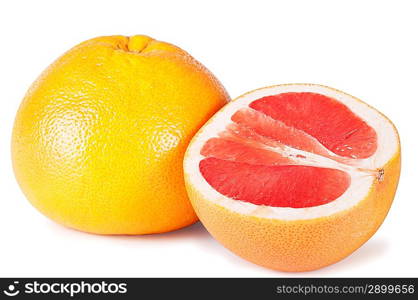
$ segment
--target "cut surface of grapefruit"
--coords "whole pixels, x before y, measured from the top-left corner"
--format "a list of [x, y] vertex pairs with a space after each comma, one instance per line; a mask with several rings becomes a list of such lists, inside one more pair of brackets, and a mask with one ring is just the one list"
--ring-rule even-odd
[[225, 246], [244, 258], [270, 268], [287, 271], [300, 271], [316, 269], [338, 261], [351, 253], [367, 240], [377, 229], [387, 214], [394, 196], [399, 176], [400, 164], [400, 146], [398, 134], [392, 123], [378, 111], [352, 96], [325, 86], [306, 84], [292, 84], [263, 88], [243, 95], [230, 103], [222, 109], [197, 133], [187, 150], [184, 163], [186, 184], [190, 198], [199, 217], [208, 230]]

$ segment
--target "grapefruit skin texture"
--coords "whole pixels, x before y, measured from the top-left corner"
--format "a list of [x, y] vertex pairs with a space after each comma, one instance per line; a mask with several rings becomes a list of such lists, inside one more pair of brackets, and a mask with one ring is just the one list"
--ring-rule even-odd
[[182, 167], [183, 156], [189, 141], [198, 129], [229, 100], [228, 94], [215, 77], [202, 65], [179, 47], [139, 35], [130, 37], [118, 36], [99, 37], [81, 43], [60, 57], [41, 74], [28, 91], [17, 113], [12, 138], [12, 157], [15, 174], [21, 188], [28, 199], [42, 213], [59, 223], [83, 231], [101, 234], [145, 234], [166, 232], [181, 228], [197, 221], [196, 215], [187, 197], [184, 182]]
[[191, 183], [191, 174], [185, 172], [185, 181], [188, 194], [194, 208], [200, 220], [212, 236], [228, 249], [239, 256], [258, 265], [279, 271], [292, 272], [300, 272], [311, 271], [322, 268], [335, 263], [347, 257], [372, 237], [383, 222], [388, 213], [394, 198], [400, 176], [401, 160], [401, 151], [399, 146], [396, 152], [383, 167], [384, 175], [382, 179], [375, 179], [368, 195], [354, 206], [350, 208], [331, 215], [317, 218], [300, 220], [284, 220], [264, 218], [237, 213], [213, 202], [203, 193]]

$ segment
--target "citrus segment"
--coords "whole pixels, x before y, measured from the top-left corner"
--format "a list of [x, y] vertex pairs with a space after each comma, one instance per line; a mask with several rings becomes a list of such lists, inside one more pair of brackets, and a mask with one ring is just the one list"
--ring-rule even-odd
[[252, 130], [256, 134], [276, 141], [281, 144], [290, 146], [302, 150], [324, 155], [327, 155], [327, 151], [316, 139], [305, 132], [294, 127], [288, 126], [279, 120], [271, 118], [262, 112], [247, 108], [243, 108], [236, 112], [231, 118], [232, 121], [236, 123], [238, 127], [244, 127], [248, 130]]
[[207, 157], [213, 157], [221, 159], [238, 162], [244, 162], [257, 165], [266, 165], [291, 164], [292, 160], [279, 154], [279, 153], [267, 150], [262, 148], [262, 144], [255, 142], [251, 142], [243, 143], [239, 141], [231, 140], [224, 138], [212, 138], [206, 143], [202, 149], [201, 154]]
[[350, 177], [344, 172], [334, 169], [313, 167], [297, 165], [263, 166], [246, 163], [226, 161], [215, 158], [206, 158], [200, 162], [200, 171], [209, 184], [219, 192], [233, 199], [249, 202], [258, 205], [264, 205], [276, 207], [286, 207], [301, 208], [321, 205], [336, 199], [343, 194], [350, 184]]
[[377, 146], [376, 139], [376, 133], [366, 122], [354, 114], [348, 107], [332, 98], [317, 93], [307, 92], [290, 92], [264, 97], [253, 102], [248, 106], [286, 124], [287, 125], [303, 131], [314, 137], [327, 148], [333, 152], [343, 157], [360, 158], [366, 158], [371, 156], [375, 151]]

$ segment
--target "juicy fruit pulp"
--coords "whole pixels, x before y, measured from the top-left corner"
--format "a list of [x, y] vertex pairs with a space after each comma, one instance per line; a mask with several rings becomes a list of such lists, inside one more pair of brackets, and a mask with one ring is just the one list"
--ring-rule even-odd
[[102, 234], [147, 234], [171, 231], [197, 222], [197, 217], [188, 199], [184, 184], [182, 165], [185, 150], [191, 138], [204, 122], [229, 100], [229, 96], [216, 78], [202, 65], [183, 50], [173, 45], [140, 35], [131, 37], [119, 36], [98, 37], [84, 42], [71, 49], [46, 69], [28, 91], [17, 113], [14, 129], [12, 146], [14, 170], [20, 186], [31, 203], [47, 216], [64, 225], [84, 231]]
[[[350, 175], [339, 169], [329, 168], [321, 166], [320, 160], [334, 160], [336, 164], [351, 165], [353, 159], [365, 159], [374, 154], [377, 147], [377, 136], [375, 130], [351, 111], [348, 107], [332, 98], [312, 92], [289, 92], [256, 99], [246, 107], [240, 109], [232, 115], [230, 124], [216, 137], [209, 139], [202, 148], [201, 154], [207, 158], [201, 160], [199, 167], [203, 176], [212, 187], [222, 194], [231, 198], [259, 205], [299, 208], [316, 206], [328, 203], [340, 197], [350, 186], [351, 180]], [[312, 165], [316, 160], [319, 166]]]

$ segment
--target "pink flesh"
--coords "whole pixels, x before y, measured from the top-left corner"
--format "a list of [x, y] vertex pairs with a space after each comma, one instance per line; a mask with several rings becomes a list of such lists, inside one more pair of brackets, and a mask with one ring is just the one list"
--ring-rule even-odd
[[358, 158], [367, 158], [375, 153], [377, 146], [377, 136], [375, 131], [343, 104], [333, 99], [323, 95], [305, 92], [303, 93], [285, 93], [273, 96], [264, 97], [251, 103], [250, 107], [267, 115], [276, 120], [279, 120], [289, 126], [303, 131], [316, 139], [329, 150], [343, 157]]
[[313, 167], [298, 165], [263, 166], [246, 163], [227, 161], [211, 157], [205, 159], [200, 162], [200, 170], [203, 176], [211, 186], [215, 187], [218, 192], [231, 198], [248, 202], [258, 205], [263, 205], [277, 207], [289, 207], [298, 208], [316, 206], [328, 203], [341, 196], [350, 184], [350, 176], [344, 172], [334, 169]]
[[[271, 165], [292, 164], [292, 160], [274, 152], [261, 148], [257, 148], [257, 144], [253, 143], [252, 146], [243, 144], [238, 142], [221, 138], [212, 138], [207, 141], [202, 149], [201, 154], [207, 157], [214, 157], [223, 160], [242, 162], [255, 165]], [[262, 147], [261, 143], [259, 147]]]
[[[295, 208], [310, 207], [326, 204], [340, 197], [349, 187], [351, 180], [348, 174], [340, 170], [320, 167], [300, 165], [292, 158], [283, 156], [280, 151], [287, 147], [310, 152], [340, 161], [345, 159], [366, 158], [372, 156], [377, 146], [377, 137], [375, 131], [343, 104], [326, 96], [312, 93], [285, 93], [254, 100], [250, 105], [235, 112], [231, 118], [231, 123], [215, 138], [209, 139], [202, 148], [201, 153], [205, 158], [200, 163], [200, 171], [208, 183], [220, 193], [231, 198], [259, 205], [278, 207], [291, 207]], [[297, 157], [305, 157], [298, 154]]]
[[234, 123], [251, 128], [258, 134], [272, 139], [282, 144], [290, 146], [294, 148], [323, 155], [327, 155], [326, 151], [319, 142], [303, 131], [286, 125], [284, 123], [266, 116], [264, 113], [251, 109], [246, 108], [237, 111], [231, 118]]

